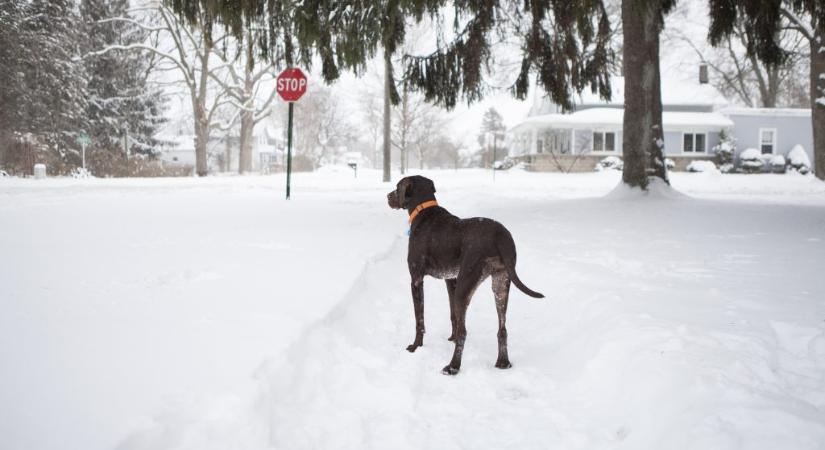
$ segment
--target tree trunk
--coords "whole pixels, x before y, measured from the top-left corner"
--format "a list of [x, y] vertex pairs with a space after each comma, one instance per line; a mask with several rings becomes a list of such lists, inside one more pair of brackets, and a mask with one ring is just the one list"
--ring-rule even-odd
[[239, 162], [239, 173], [242, 174], [252, 171], [252, 138], [255, 124], [254, 115], [254, 83], [252, 79], [254, 68], [254, 44], [251, 38], [247, 38], [246, 61], [244, 75], [243, 105], [245, 109], [241, 113], [240, 143]]
[[383, 181], [387, 182], [391, 181], [391, 169], [390, 165], [391, 159], [391, 97], [391, 91], [390, 87], [391, 79], [391, 55], [386, 48], [384, 51], [385, 76], [384, 83], [384, 106], [383, 129]]
[[825, 24], [821, 24], [811, 44], [810, 82], [811, 88], [812, 127], [814, 147], [813, 151], [814, 157], [813, 165], [816, 177], [825, 181]]
[[655, 0], [624, 0], [622, 4], [622, 21], [624, 33], [623, 62], [625, 82], [623, 133], [623, 153], [624, 159], [623, 182], [633, 187], [647, 188], [651, 178], [658, 178], [669, 184], [663, 153], [664, 144], [662, 122], [661, 87], [659, 67], [659, 38], [663, 25], [661, 1]]
[[254, 112], [249, 110], [244, 110], [241, 115], [240, 136], [239, 170], [240, 175], [252, 171], [252, 145], [254, 125]]
[[193, 97], [193, 109], [195, 116], [195, 130], [196, 172], [198, 176], [208, 176], [208, 162], [207, 145], [210, 133], [210, 127], [206, 104], [209, 61], [209, 56], [212, 51], [205, 32], [203, 38], [203, 54], [200, 59], [200, 79], [197, 88], [197, 95]]
[[227, 130], [225, 138], [225, 147], [224, 168], [224, 172], [228, 172], [231, 171], [231, 131]]
[[196, 164], [196, 174], [199, 176], [205, 176], [208, 174], [207, 153], [207, 145], [209, 137], [209, 126], [205, 116], [205, 112], [202, 107], [196, 107], [195, 128], [195, 142]]

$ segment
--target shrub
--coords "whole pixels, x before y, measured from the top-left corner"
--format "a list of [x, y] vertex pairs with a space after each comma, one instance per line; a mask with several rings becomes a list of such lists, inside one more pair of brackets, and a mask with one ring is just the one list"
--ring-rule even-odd
[[[733, 167], [733, 156], [736, 151], [736, 140], [727, 134], [725, 130], [720, 131], [720, 142], [712, 149], [716, 156], [717, 162], [720, 168], [724, 167], [729, 172]], [[727, 173], [724, 169], [723, 172]]]
[[810, 172], [811, 163], [807, 153], [802, 146], [797, 144], [792, 149], [787, 156], [788, 164], [789, 168], [802, 174], [806, 174]]
[[785, 158], [781, 155], [773, 155], [770, 159], [769, 163], [771, 172], [776, 173], [785, 173], [786, 169], [786, 162]]
[[675, 167], [675, 163], [672, 159], [668, 158], [666, 158], [665, 161], [665, 165], [668, 171], [669, 170], [673, 170]]
[[765, 165], [760, 152], [756, 149], [752, 148], [748, 148], [739, 155], [740, 166], [745, 173], [752, 173], [763, 172]]
[[615, 156], [608, 156], [599, 161], [595, 167], [595, 170], [599, 171], [611, 169], [618, 170], [623, 170], [623, 161], [619, 158]]

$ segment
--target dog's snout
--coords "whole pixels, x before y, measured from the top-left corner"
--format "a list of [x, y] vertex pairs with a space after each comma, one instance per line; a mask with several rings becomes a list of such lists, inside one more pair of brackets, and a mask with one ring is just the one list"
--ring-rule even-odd
[[395, 209], [399, 208], [397, 199], [397, 195], [395, 191], [391, 191], [391, 192], [387, 194], [387, 198], [388, 204], [391, 208]]

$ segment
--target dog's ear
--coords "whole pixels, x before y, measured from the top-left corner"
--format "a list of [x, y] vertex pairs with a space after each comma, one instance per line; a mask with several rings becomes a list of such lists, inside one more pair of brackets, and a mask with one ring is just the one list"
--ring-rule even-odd
[[409, 200], [412, 181], [408, 178], [404, 178], [397, 184], [397, 196], [399, 208], [403, 209], [407, 208]]
[[434, 193], [436, 192], [436, 189], [434, 185], [433, 181], [427, 178], [424, 178], [426, 184], [426, 188], [429, 192]]

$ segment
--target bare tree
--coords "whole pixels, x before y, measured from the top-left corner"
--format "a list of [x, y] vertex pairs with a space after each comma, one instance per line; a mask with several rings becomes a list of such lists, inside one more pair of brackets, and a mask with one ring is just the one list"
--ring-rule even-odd
[[363, 132], [368, 136], [372, 163], [374, 168], [377, 168], [380, 160], [379, 153], [382, 144], [383, 118], [383, 103], [381, 97], [383, 79], [376, 79], [373, 72], [373, 76], [368, 75], [364, 78], [358, 101], [362, 119], [362, 126]]
[[405, 83], [400, 90], [401, 101], [394, 111], [394, 125], [392, 131], [392, 145], [399, 150], [400, 158], [400, 169], [402, 174], [409, 170], [410, 164], [410, 151], [416, 151], [420, 170], [424, 168], [424, 164], [431, 145], [443, 132], [446, 122], [445, 116], [442, 110], [426, 102], [422, 95], [409, 90]]
[[[233, 106], [237, 108], [240, 119], [240, 134], [239, 173], [251, 172], [252, 168], [252, 144], [254, 127], [269, 116], [273, 102], [277, 96], [275, 88], [270, 90], [263, 100], [259, 100], [259, 95], [262, 88], [272, 81], [276, 70], [274, 64], [262, 64], [254, 58], [254, 39], [248, 34], [242, 45], [242, 50], [237, 52], [234, 58], [228, 57], [226, 48], [232, 48], [232, 46], [225, 46], [224, 50], [215, 52], [224, 64], [210, 71], [210, 75], [225, 91]], [[241, 65], [241, 71], [236, 67]]]
[[673, 27], [666, 35], [667, 40], [683, 42], [695, 52], [703, 64], [707, 65], [711, 73], [710, 82], [724, 94], [730, 98], [737, 98], [743, 103], [752, 107], [770, 107], [784, 106], [803, 107], [808, 103], [804, 93], [809, 88], [805, 75], [809, 56], [806, 43], [801, 34], [791, 29], [789, 21], [785, 20], [785, 25], [778, 39], [787, 53], [787, 58], [780, 65], [768, 65], [758, 59], [755, 54], [748, 55], [747, 50], [748, 43], [747, 28], [743, 17], [736, 20], [731, 34], [725, 37], [719, 47], [714, 48], [707, 45], [705, 34], [698, 38], [678, 27]]
[[[331, 162], [338, 156], [338, 149], [352, 144], [357, 138], [356, 127], [349, 123], [346, 114], [342, 110], [339, 99], [330, 88], [322, 85], [311, 83], [308, 92], [294, 106], [294, 114], [293, 121], [295, 125], [293, 133], [296, 154], [309, 159], [313, 169], [325, 162]], [[286, 104], [279, 103], [276, 109], [278, 118], [282, 123], [286, 123]]]
[[[101, 55], [111, 51], [147, 51], [157, 56], [159, 64], [158, 71], [173, 71], [180, 75], [186, 88], [193, 112], [194, 138], [196, 157], [196, 172], [200, 177], [208, 174], [207, 147], [211, 129], [215, 124], [215, 114], [221, 107], [229, 102], [226, 98], [226, 91], [214, 88], [209, 84], [211, 66], [210, 59], [216, 44], [220, 44], [227, 37], [214, 37], [208, 32], [194, 30], [180, 20], [174, 12], [162, 3], [152, 1], [143, 6], [132, 9], [130, 13], [143, 16], [140, 20], [127, 17], [115, 17], [100, 21], [122, 21], [131, 23], [150, 33], [150, 42], [125, 45], [111, 45], [103, 49], [88, 53], [85, 57]], [[164, 42], [170, 43], [168, 49]]]

